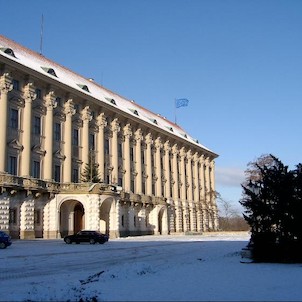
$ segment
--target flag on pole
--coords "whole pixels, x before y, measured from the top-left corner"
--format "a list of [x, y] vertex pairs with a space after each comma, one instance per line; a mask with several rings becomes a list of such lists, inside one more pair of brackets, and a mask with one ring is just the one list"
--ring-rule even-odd
[[188, 106], [189, 100], [185, 98], [180, 98], [182, 99], [176, 99], [175, 102], [175, 107], [177, 108], [181, 107], [185, 107]]

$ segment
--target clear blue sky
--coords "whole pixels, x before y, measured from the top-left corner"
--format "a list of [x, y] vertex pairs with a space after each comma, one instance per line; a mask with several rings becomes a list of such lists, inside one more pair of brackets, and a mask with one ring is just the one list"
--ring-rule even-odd
[[220, 155], [216, 161], [217, 175], [217, 189], [225, 199], [233, 202], [236, 207], [241, 195], [240, 182], [247, 163], [264, 153], [272, 153], [291, 167], [301, 162], [302, 146], [301, 132], [302, 126], [301, 114], [302, 94], [302, 1], [298, 0], [152, 0], [97, 0], [7, 1], [1, 0], [1, 34], [39, 52], [41, 16], [44, 15], [43, 55], [86, 77], [90, 77], [106, 87], [141, 105], [174, 121], [174, 99], [184, 97], [190, 100], [189, 106], [177, 109], [177, 122], [204, 145]]

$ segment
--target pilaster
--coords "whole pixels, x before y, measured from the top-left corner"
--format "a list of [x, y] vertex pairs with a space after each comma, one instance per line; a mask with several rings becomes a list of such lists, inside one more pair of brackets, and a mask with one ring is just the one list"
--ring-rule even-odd
[[152, 157], [151, 150], [151, 146], [153, 142], [152, 136], [151, 133], [148, 133], [145, 138], [146, 148], [146, 161], [147, 185], [147, 189], [146, 191], [147, 195], [152, 195], [152, 183], [153, 179], [152, 174], [152, 164], [151, 155]]
[[118, 181], [118, 138], [118, 132], [120, 131], [120, 127], [119, 122], [117, 118], [116, 118], [111, 122], [112, 140], [112, 164], [113, 168], [112, 175], [112, 183], [117, 183]]
[[161, 138], [159, 137], [155, 140], [156, 156], [156, 163], [155, 161], [156, 169], [156, 174], [157, 178], [156, 183], [156, 195], [158, 196], [162, 196], [163, 192], [162, 191], [162, 176], [161, 157], [161, 151], [162, 145]]
[[107, 125], [107, 121], [104, 113], [101, 113], [97, 118], [97, 124], [99, 128], [98, 136], [97, 151], [97, 162], [99, 165], [99, 171], [102, 182], [105, 178], [105, 173], [104, 166], [105, 162], [104, 153], [104, 130]]
[[69, 99], [64, 105], [64, 111], [66, 118], [65, 122], [64, 141], [65, 141], [64, 148], [64, 152], [65, 158], [63, 170], [63, 181], [68, 183], [71, 182], [71, 178], [72, 158], [72, 117], [75, 113], [76, 111], [74, 107], [73, 99]]
[[92, 119], [92, 115], [89, 106], [86, 106], [82, 111], [83, 130], [82, 133], [82, 166], [84, 169], [85, 165], [89, 163], [89, 123]]
[[130, 153], [130, 139], [132, 135], [132, 130], [130, 124], [128, 124], [123, 128], [124, 140], [124, 168], [125, 172], [124, 177], [124, 188], [126, 192], [130, 192], [131, 190], [131, 172]]
[[143, 138], [143, 134], [141, 129], [137, 129], [135, 133], [136, 147], [135, 157], [136, 163], [136, 174], [137, 172], [136, 179], [136, 193], [140, 194], [141, 192], [142, 194], [142, 170], [141, 149], [141, 142]]
[[45, 98], [45, 102], [44, 104], [46, 108], [45, 127], [45, 148], [46, 152], [44, 160], [44, 179], [50, 180], [54, 177], [52, 177], [53, 163], [53, 113], [54, 107], [55, 109], [57, 105], [56, 98], [54, 91], [50, 90], [52, 91], [49, 91]]
[[8, 94], [13, 88], [12, 82], [12, 78], [8, 72], [5, 72], [0, 78], [0, 110], [1, 114], [0, 125], [0, 142], [2, 142], [2, 146], [0, 149], [0, 172], [5, 172], [6, 170], [6, 155], [7, 149], [6, 145], [7, 141], [7, 131], [8, 109]]

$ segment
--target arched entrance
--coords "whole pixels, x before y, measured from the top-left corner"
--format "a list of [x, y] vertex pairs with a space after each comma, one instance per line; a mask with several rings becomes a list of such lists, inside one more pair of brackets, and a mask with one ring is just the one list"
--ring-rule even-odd
[[162, 207], [158, 213], [158, 233], [162, 235], [167, 235], [169, 233], [168, 226], [167, 208], [166, 207]]
[[60, 209], [60, 233], [62, 237], [66, 236], [67, 235], [73, 234], [85, 228], [85, 213], [84, 209], [83, 204], [78, 201], [74, 200], [66, 200], [61, 204]]
[[[114, 225], [114, 221], [116, 217], [115, 208], [115, 207], [111, 205], [114, 205], [114, 199], [112, 198], [106, 198], [102, 203], [100, 207], [100, 218], [99, 216], [100, 222], [100, 232], [104, 233], [108, 235], [112, 235], [110, 233], [110, 229], [115, 229]], [[111, 222], [110, 220], [111, 217]]]

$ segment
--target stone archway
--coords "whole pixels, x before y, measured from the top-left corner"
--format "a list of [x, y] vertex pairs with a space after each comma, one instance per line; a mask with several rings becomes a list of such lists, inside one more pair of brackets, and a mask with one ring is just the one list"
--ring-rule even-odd
[[115, 230], [116, 232], [117, 226], [117, 215], [116, 210], [115, 199], [111, 197], [105, 199], [102, 203], [100, 207], [100, 217], [99, 215], [100, 223], [100, 232], [104, 233], [108, 235], [113, 238], [116, 237]]
[[163, 207], [159, 210], [158, 215], [158, 233], [162, 235], [166, 235], [169, 234], [168, 219], [167, 207]]
[[82, 203], [76, 200], [66, 200], [61, 204], [60, 209], [60, 231], [61, 237], [63, 237], [67, 235], [73, 234], [79, 231], [84, 228], [85, 228], [85, 213], [84, 208]]

